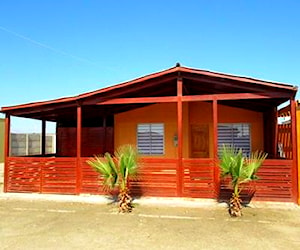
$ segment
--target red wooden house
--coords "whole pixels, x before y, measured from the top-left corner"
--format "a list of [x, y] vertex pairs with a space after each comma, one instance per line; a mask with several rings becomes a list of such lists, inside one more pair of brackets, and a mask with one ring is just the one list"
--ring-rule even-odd
[[[217, 198], [225, 187], [220, 180], [217, 162], [218, 156], [218, 148], [223, 144], [233, 144], [237, 147], [243, 148], [246, 153], [257, 150], [263, 150], [270, 155], [259, 172], [260, 180], [255, 183], [256, 190], [254, 198], [260, 200], [297, 202], [297, 160], [296, 147], [289, 158], [279, 159], [277, 152], [277, 106], [288, 100], [293, 107], [297, 88], [290, 85], [184, 67], [177, 65], [175, 67], [110, 87], [72, 97], [2, 108], [2, 112], [6, 114], [5, 161], [5, 192], [26, 192], [76, 194], [88, 193], [93, 194], [103, 194], [98, 175], [85, 163], [88, 157], [106, 152], [112, 152], [118, 146], [129, 143], [137, 146], [143, 158], [139, 181], [132, 183], [134, 191], [146, 196]], [[42, 120], [42, 154], [38, 156], [10, 157], [9, 150], [10, 116], [15, 116]], [[45, 121], [54, 121], [57, 125], [57, 149], [55, 155], [45, 155]], [[292, 112], [292, 141], [296, 144], [295, 112]]]

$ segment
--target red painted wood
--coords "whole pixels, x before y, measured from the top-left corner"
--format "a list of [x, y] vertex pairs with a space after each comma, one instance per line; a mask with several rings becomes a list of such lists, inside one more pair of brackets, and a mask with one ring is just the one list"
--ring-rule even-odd
[[163, 97], [146, 97], [128, 98], [116, 98], [104, 101], [97, 103], [99, 105], [118, 104], [140, 103], [162, 103], [177, 102], [177, 97], [175, 96], [165, 96]]
[[[243, 184], [242, 198], [244, 201], [249, 200], [253, 195], [253, 200], [264, 201], [294, 202], [292, 191], [292, 170], [293, 160], [279, 160], [275, 159], [273, 160], [267, 159], [259, 170], [257, 174], [259, 178], [258, 180], [247, 184]], [[228, 200], [231, 196], [232, 189], [230, 183], [230, 178], [226, 178], [221, 180], [221, 187], [220, 200]]]
[[[113, 153], [114, 149], [114, 131], [113, 127], [105, 127], [107, 128], [99, 127], [82, 127], [82, 133], [81, 154], [83, 157], [87, 157], [100, 154], [107, 152]], [[76, 128], [58, 127], [57, 132], [57, 155], [64, 157], [72, 157], [76, 156]]]
[[214, 159], [183, 159], [184, 176], [183, 179], [183, 196], [187, 197], [200, 198], [215, 198], [215, 192], [214, 169]]
[[9, 183], [8, 176], [8, 160], [7, 162], [10, 152], [9, 153], [10, 143], [10, 115], [6, 114], [5, 121], [5, 127], [4, 144], [4, 192], [7, 192], [8, 190], [8, 181]]
[[107, 118], [105, 117], [103, 118], [103, 122], [102, 126], [104, 130], [104, 133], [102, 137], [103, 138], [102, 141], [103, 148], [103, 152], [107, 152], [106, 146], [107, 142], [106, 144], [107, 136], [106, 137], [107, 133]]
[[292, 189], [293, 199], [295, 203], [298, 203], [298, 166], [297, 147], [297, 132], [296, 109], [296, 103], [294, 99], [290, 99], [291, 120], [291, 127], [292, 131], [291, 136], [292, 134], [292, 157], [293, 161], [292, 176]]
[[82, 130], [82, 110], [81, 106], [78, 106], [77, 109], [77, 130], [76, 139], [77, 137], [76, 144], [76, 155], [77, 159], [76, 166], [76, 193], [78, 194], [80, 193], [81, 185], [81, 163], [80, 158], [81, 160], [81, 156]]
[[177, 129], [178, 137], [177, 156], [178, 160], [177, 167], [177, 196], [182, 196], [183, 188], [182, 182], [183, 178], [183, 168], [182, 164], [183, 148], [183, 118], [182, 103], [183, 85], [182, 78], [177, 77], [177, 82]]
[[141, 165], [137, 179], [132, 181], [131, 185], [132, 193], [137, 196], [153, 196], [174, 197], [179, 195], [177, 191], [178, 187], [177, 182], [177, 171], [178, 159], [148, 158], [143, 158], [141, 161]]
[[278, 107], [274, 108], [274, 117], [273, 117], [275, 129], [275, 135], [274, 139], [273, 152], [274, 158], [278, 158], [278, 112], [277, 108]]
[[48, 157], [50, 158], [42, 157], [8, 157], [8, 165], [9, 171], [8, 176], [9, 180], [8, 185], [8, 192], [26, 192], [68, 194], [76, 194], [76, 158], [60, 158]]
[[292, 134], [292, 129], [291, 124], [279, 124], [277, 129], [278, 131], [278, 143], [282, 143], [285, 156], [284, 158], [288, 159], [292, 159], [292, 138], [291, 140]]
[[[213, 155], [215, 163], [219, 162], [218, 161], [218, 106], [217, 99], [214, 99], [212, 104], [213, 108], [212, 107], [213, 113]], [[220, 187], [220, 170], [218, 164], [215, 164], [214, 171], [215, 192], [215, 197], [219, 197]]]
[[[76, 171], [77, 157], [7, 157], [8, 180], [7, 182], [8, 186], [7, 192], [35, 192], [65, 194], [75, 194], [77, 190], [76, 179]], [[178, 159], [148, 158], [141, 159], [141, 167], [137, 179], [132, 181], [131, 187], [133, 195], [171, 197], [177, 196], [177, 165]], [[259, 180], [250, 185], [245, 185], [245, 191], [254, 191], [254, 200], [275, 201], [284, 201], [293, 202], [292, 185], [292, 172], [293, 160], [266, 160], [258, 172]], [[183, 177], [182, 179], [183, 189], [182, 197], [211, 198], [215, 197], [214, 172], [215, 159], [183, 159]], [[103, 189], [101, 177], [86, 162], [87, 158], [81, 158], [82, 174], [80, 193], [101, 194], [108, 194]], [[228, 193], [230, 198], [230, 189], [229, 180], [225, 181], [223, 179], [221, 187], [221, 194]]]
[[[281, 93], [269, 92], [265, 92], [263, 93], [238, 93], [220, 94], [198, 95], [186, 95], [182, 97], [182, 102], [201, 101], [210, 101], [215, 99], [222, 100], [232, 100], [255, 99], [267, 99], [288, 97], [291, 95], [285, 95]], [[147, 103], [162, 103], [177, 102], [177, 98], [174, 96], [166, 96], [162, 97], [147, 97], [125, 98], [116, 98], [99, 102], [98, 105], [122, 104]]]
[[81, 193], [96, 194], [104, 194], [106, 193], [104, 189], [103, 188], [103, 180], [100, 175], [100, 174], [93, 170], [91, 166], [88, 165], [86, 161], [91, 158], [85, 157], [87, 158], [81, 158], [82, 176]]
[[44, 157], [45, 156], [46, 150], [46, 121], [44, 120], [42, 120], [42, 126], [41, 141], [41, 153]]
[[[267, 81], [246, 77], [231, 75], [222, 73], [203, 70], [184, 67], [180, 67], [179, 71], [183, 73], [189, 73], [212, 77], [216, 79], [216, 80], [221, 79], [233, 80], [232, 84], [230, 85], [235, 86], [239, 81], [243, 83], [250, 83], [249, 86], [254, 85], [253, 88], [256, 88], [257, 91], [258, 86], [265, 86], [278, 88], [278, 87], [289, 90], [292, 90], [296, 92], [297, 90], [294, 86], [286, 84]], [[187, 77], [186, 75], [183, 76]], [[198, 80], [200, 79], [195, 78]]]
[[[199, 95], [183, 96], [182, 100], [183, 102], [200, 101], [211, 101], [215, 99], [222, 100], [235, 100], [254, 99], [263, 99], [282, 98], [286, 97], [286, 98], [290, 97], [287, 95], [285, 96], [284, 94], [275, 92], [267, 92], [263, 93], [238, 93], [218, 94]], [[160, 97], [163, 98], [165, 97]]]
[[[101, 95], [97, 96], [97, 94], [92, 95], [88, 96], [91, 98], [87, 98], [83, 100], [82, 99], [82, 104], [85, 105], [95, 105], [105, 99], [108, 100], [113, 98], [117, 98], [120, 96], [125, 96], [131, 93], [132, 93], [132, 88], [126, 88], [127, 86], [124, 86], [125, 88], [119, 89], [117, 90], [119, 91], [113, 91], [114, 89], [109, 89], [111, 90], [102, 89], [104, 90], [108, 92], [108, 91], [112, 90], [111, 93], [106, 94], [104, 99]], [[146, 83], [148, 84], [141, 84], [138, 86], [138, 90], [142, 92], [146, 92], [148, 88], [155, 88], [160, 85], [171, 81], [176, 79], [176, 76], [170, 76], [168, 77], [166, 76], [160, 79], [148, 79], [151, 80]], [[114, 85], [120, 87], [120, 85]], [[102, 90], [98, 90], [98, 92], [100, 91]]]
[[[145, 84], [139, 84], [139, 83], [156, 79], [157, 80], [161, 78], [167, 77], [169, 75], [179, 72], [185, 75], [184, 77], [188, 78], [185, 73], [188, 73], [193, 76], [196, 80], [201, 81], [201, 76], [207, 76], [215, 79], [220, 83], [219, 79], [232, 81], [231, 85], [235, 86], [236, 82], [248, 83], [248, 86], [253, 88], [255, 90], [258, 86], [262, 88], [270, 87], [287, 90], [291, 92], [288, 97], [293, 96], [297, 90], [292, 86], [273, 82], [269, 82], [251, 78], [237, 76], [226, 74], [184, 67], [174, 67], [169, 69], [126, 82], [92, 92], [82, 94], [77, 96], [57, 99], [49, 101], [32, 103], [9, 107], [3, 107], [2, 110], [4, 112], [12, 111], [21, 110], [27, 108], [29, 109], [41, 107], [41, 111], [45, 107], [42, 107], [48, 104], [62, 104], [66, 105], [67, 102], [72, 104], [73, 106], [76, 105], [76, 101], [84, 99], [102, 94], [104, 95], [110, 92], [116, 91], [118, 94], [122, 94], [121, 92], [127, 87], [135, 85], [141, 90]], [[172, 77], [175, 78], [175, 76]]]

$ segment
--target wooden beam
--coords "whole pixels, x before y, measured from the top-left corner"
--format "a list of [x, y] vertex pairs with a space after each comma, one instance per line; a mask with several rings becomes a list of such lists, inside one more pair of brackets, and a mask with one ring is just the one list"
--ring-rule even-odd
[[195, 95], [183, 96], [182, 100], [183, 102], [200, 101], [213, 101], [214, 99], [221, 100], [237, 100], [258, 99], [262, 99], [283, 98], [290, 98], [290, 95], [288, 94], [274, 92], [271, 92], [267, 93], [238, 93], [218, 94], [199, 95]]
[[[238, 93], [218, 94], [196, 95], [189, 95], [181, 96], [182, 102], [203, 101], [224, 100], [240, 100], [257, 99], [261, 99], [284, 98], [290, 98], [290, 95], [281, 93], [270, 92], [268, 93]], [[147, 97], [125, 98], [116, 98], [96, 103], [98, 105], [124, 104], [147, 103], [164, 103], [177, 102], [178, 97], [174, 96], [164, 96], [160, 97]]]
[[274, 109], [273, 116], [274, 126], [274, 130], [275, 130], [273, 149], [273, 153], [275, 160], [278, 156], [278, 111], [276, 106]]
[[41, 141], [41, 152], [42, 156], [45, 156], [46, 152], [46, 120], [42, 120], [42, 129], [41, 138], [42, 136]]
[[4, 144], [4, 165], [5, 163], [4, 170], [4, 192], [7, 192], [8, 190], [8, 180], [9, 182], [8, 173], [9, 172], [8, 165], [8, 158], [10, 154], [10, 115], [6, 114], [5, 121], [5, 127]]
[[290, 100], [291, 121], [291, 125], [292, 131], [291, 130], [292, 141], [292, 157], [293, 161], [292, 170], [292, 197], [294, 202], [298, 204], [298, 168], [297, 149], [297, 129], [296, 124], [297, 126], [296, 115], [296, 103], [294, 99], [292, 97]]
[[253, 91], [257, 91], [257, 86], [241, 86], [241, 81], [240, 83], [239, 81], [237, 86], [236, 82], [229, 82], [225, 80], [219, 80], [221, 79], [216, 80], [206, 77], [200, 77], [202, 78], [197, 77], [189, 76], [185, 74], [184, 73], [184, 77], [187, 79], [199, 82], [200, 85], [201, 83], [205, 85], [210, 84], [215, 84], [222, 87], [223, 86], [235, 88], [238, 88], [242, 90]]
[[178, 197], [182, 197], [183, 193], [183, 166], [182, 162], [183, 150], [183, 118], [182, 109], [183, 111], [182, 104], [182, 84], [182, 78], [178, 77], [177, 80], [177, 130], [178, 135], [177, 156], [178, 161], [177, 166], [177, 195]]
[[102, 151], [103, 154], [106, 153], [107, 147], [106, 136], [107, 138], [106, 134], [107, 130], [106, 132], [107, 122], [107, 118], [105, 115], [103, 118], [103, 125], [102, 123], [103, 127], [103, 150], [102, 148], [103, 153]]
[[167, 77], [161, 80], [154, 79], [150, 82], [141, 84], [138, 86], [128, 86], [128, 88], [124, 89], [119, 89], [118, 91], [111, 94], [109, 96], [107, 93], [105, 97], [101, 96], [96, 97], [96, 96], [87, 97], [85, 100], [82, 100], [82, 105], [92, 105], [108, 100], [112, 100], [110, 99], [118, 97], [124, 95], [125, 95], [129, 93], [133, 93], [137, 91], [145, 91], [145, 89], [149, 88], [154, 87], [160, 84], [174, 80], [175, 82], [175, 76], [169, 76], [171, 77]]
[[220, 188], [220, 171], [218, 163], [218, 106], [217, 99], [214, 99], [212, 103], [213, 119], [213, 155], [215, 164], [214, 169], [214, 175], [215, 191], [215, 195], [217, 199], [219, 198]]
[[177, 97], [175, 96], [166, 96], [164, 97], [146, 97], [128, 98], [117, 98], [97, 103], [97, 105], [120, 104], [127, 104], [146, 103], [162, 103], [177, 102]]
[[225, 86], [229, 87], [236, 88], [253, 91], [257, 91], [258, 88], [278, 88], [282, 88], [289, 91], [294, 91], [293, 86], [289, 86], [286, 84], [280, 84], [252, 79], [242, 77], [230, 76], [229, 76], [231, 79], [226, 79], [218, 77], [218, 79], [214, 79], [214, 76], [206, 76], [202, 75], [201, 77], [197, 76], [196, 77], [186, 73], [182, 72], [182, 76], [186, 79], [197, 81], [197, 82], [207, 84], [216, 84], [220, 86]]
[[77, 142], [76, 155], [77, 159], [76, 174], [76, 194], [79, 194], [81, 189], [81, 150], [81, 146], [82, 138], [81, 140], [82, 132], [82, 108], [79, 104], [77, 107]]
[[30, 118], [35, 116], [39, 114], [40, 113], [42, 114], [46, 112], [50, 112], [50, 113], [56, 110], [69, 108], [76, 107], [76, 103], [74, 102], [70, 103], [66, 103], [48, 104], [45, 106], [40, 106], [26, 107], [30, 105], [31, 104], [29, 104], [23, 108], [21, 108], [14, 110], [10, 108], [2, 108], [3, 112], [7, 113], [11, 115]]

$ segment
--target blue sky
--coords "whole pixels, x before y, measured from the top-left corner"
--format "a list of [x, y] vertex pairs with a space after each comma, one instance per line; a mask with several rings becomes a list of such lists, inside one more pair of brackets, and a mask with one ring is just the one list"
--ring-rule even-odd
[[[300, 14], [300, 1], [270, 1], [266, 0], [238, 1], [200, 1], [153, 0], [149, 1], [134, 0], [114, 1], [36, 0], [0, 1], [0, 106], [6, 106], [73, 95], [97, 89], [171, 67], [178, 61], [185, 66], [241, 75], [299, 85], [300, 81]], [[36, 130], [36, 125], [16, 121], [12, 124], [15, 131]]]

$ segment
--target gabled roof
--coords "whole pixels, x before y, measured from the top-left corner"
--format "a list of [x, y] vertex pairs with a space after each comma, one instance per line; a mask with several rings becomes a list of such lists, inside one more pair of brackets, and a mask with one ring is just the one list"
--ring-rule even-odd
[[[261, 80], [248, 77], [238, 76], [204, 70], [190, 68], [177, 65], [176, 66], [156, 73], [151, 74], [132, 80], [94, 91], [85, 93], [71, 97], [66, 97], [48, 101], [36, 102], [1, 108], [1, 112], [19, 116], [38, 118], [40, 117], [32, 114], [37, 113], [54, 111], [58, 109], [65, 109], [71, 107], [76, 107], [79, 103], [83, 105], [90, 105], [95, 103], [100, 100], [105, 100], [118, 97], [153, 96], [167, 96], [176, 95], [176, 80], [178, 76], [182, 77], [185, 87], [185, 91], [189, 94], [213, 93], [215, 94], [222, 93], [265, 92], [263, 91], [281, 92], [288, 93], [292, 99], [295, 95], [298, 87], [287, 84]], [[283, 98], [278, 103], [284, 102]]]

